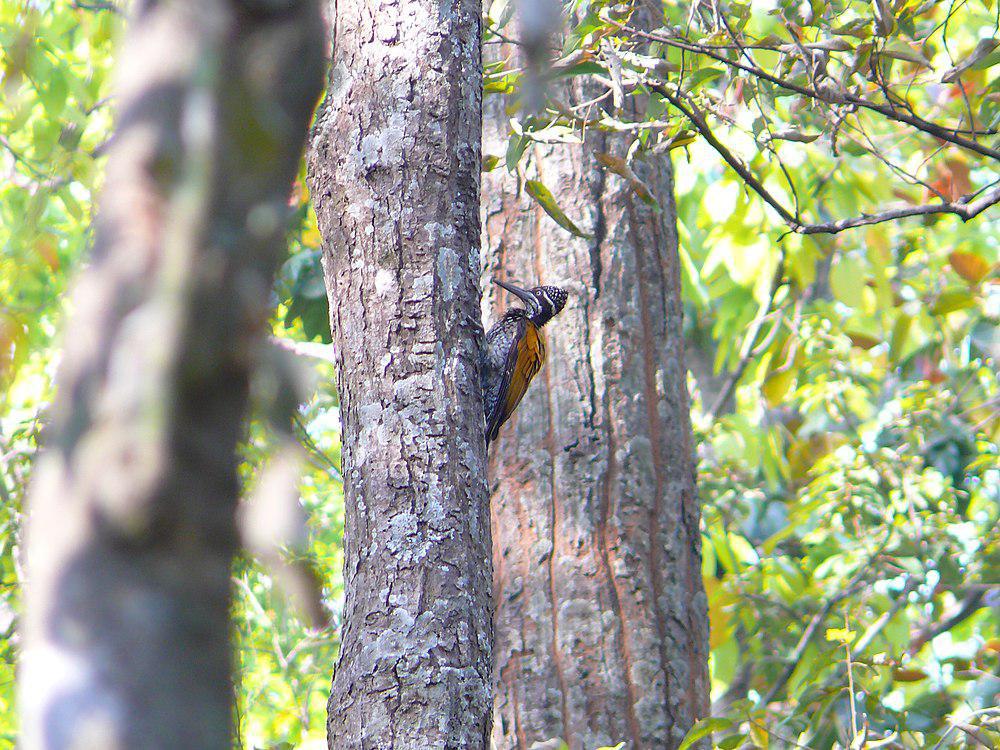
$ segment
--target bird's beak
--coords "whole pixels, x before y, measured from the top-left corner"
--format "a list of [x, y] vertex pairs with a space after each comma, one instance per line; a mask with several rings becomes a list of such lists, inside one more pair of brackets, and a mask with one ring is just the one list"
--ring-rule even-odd
[[503, 281], [495, 280], [494, 283], [515, 295], [527, 304], [529, 307], [533, 309], [537, 306], [537, 302], [534, 297], [529, 291]]

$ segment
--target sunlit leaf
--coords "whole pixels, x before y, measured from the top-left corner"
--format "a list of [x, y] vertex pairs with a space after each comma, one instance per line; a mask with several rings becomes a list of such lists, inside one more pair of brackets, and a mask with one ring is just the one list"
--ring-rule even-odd
[[593, 236], [583, 231], [570, 219], [566, 215], [558, 205], [553, 195], [544, 184], [536, 180], [526, 180], [525, 185], [526, 191], [556, 223], [576, 236], [587, 238]]
[[984, 38], [979, 41], [971, 53], [966, 57], [958, 62], [951, 68], [942, 75], [941, 82], [950, 83], [956, 81], [962, 73], [970, 68], [975, 67], [982, 62], [1000, 45], [1000, 41], [994, 38]]
[[931, 309], [931, 313], [935, 315], [942, 315], [972, 307], [976, 304], [975, 300], [966, 288], [953, 288], [944, 290], [938, 297]]
[[698, 741], [710, 735], [714, 732], [720, 731], [729, 727], [733, 724], [732, 720], [724, 718], [704, 718], [698, 720], [686, 735], [677, 750], [686, 750], [691, 747]]

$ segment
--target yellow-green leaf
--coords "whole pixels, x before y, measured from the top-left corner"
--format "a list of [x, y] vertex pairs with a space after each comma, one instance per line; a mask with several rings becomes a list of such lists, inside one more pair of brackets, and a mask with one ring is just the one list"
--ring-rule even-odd
[[894, 362], [898, 360], [901, 356], [908, 339], [910, 330], [913, 320], [912, 316], [905, 314], [900, 314], [893, 326], [890, 341], [890, 356]]
[[766, 401], [772, 407], [780, 406], [784, 401], [795, 380], [796, 372], [791, 368], [773, 371], [765, 380], [762, 386], [762, 391]]
[[862, 294], [866, 276], [864, 267], [861, 260], [854, 256], [848, 255], [839, 258], [835, 258], [830, 273], [830, 282], [831, 290], [837, 300], [850, 307], [856, 308], [861, 306], [863, 299]]
[[845, 628], [830, 628], [826, 630], [825, 636], [827, 641], [834, 641], [846, 644], [852, 643], [856, 635], [855, 631]]
[[715, 732], [730, 727], [733, 723], [730, 719], [722, 718], [710, 718], [699, 719], [687, 734], [677, 750], [686, 750], [699, 740], [704, 738]]
[[959, 310], [966, 309], [975, 305], [975, 300], [966, 288], [952, 288], [946, 289], [941, 293], [931, 309], [932, 314], [939, 315], [947, 314]]
[[596, 157], [598, 162], [628, 181], [632, 189], [642, 201], [653, 206], [657, 203], [646, 185], [633, 171], [625, 159], [606, 152], [597, 152]]
[[579, 228], [563, 211], [558, 205], [553, 195], [544, 184], [536, 180], [528, 180], [525, 184], [526, 191], [556, 223], [576, 236], [587, 238], [592, 236]]

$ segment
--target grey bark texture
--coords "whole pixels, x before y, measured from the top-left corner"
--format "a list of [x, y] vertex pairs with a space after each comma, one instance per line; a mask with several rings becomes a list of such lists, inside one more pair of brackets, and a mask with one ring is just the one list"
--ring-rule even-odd
[[341, 654], [334, 675], [328, 713], [328, 740], [331, 748], [395, 749], [484, 748], [488, 744], [491, 697], [491, 556], [482, 405], [478, 359], [483, 336], [479, 310], [479, 188], [481, 108], [480, 5], [474, 0], [337, 0], [331, 11], [334, 47], [328, 93], [310, 145], [309, 180], [324, 247], [323, 260], [330, 305], [341, 401], [345, 495], [345, 599]]
[[[547, 361], [490, 452], [496, 607], [494, 747], [523, 749], [552, 737], [563, 737], [572, 750], [587, 750], [624, 741], [630, 750], [674, 748], [708, 704], [708, 609], [700, 574], [700, 538], [684, 355], [675, 207], [670, 161], [632, 164], [662, 208], [659, 212], [643, 203], [622, 179], [600, 167], [597, 151], [624, 158], [629, 144], [625, 137], [589, 131], [586, 145], [534, 145], [523, 177], [543, 181], [572, 220], [593, 234], [592, 240], [572, 237], [517, 188], [517, 180], [501, 168], [483, 176], [484, 279], [505, 278], [530, 287], [537, 283], [562, 285], [571, 293], [566, 309], [546, 327]], [[508, 127], [502, 97], [489, 97], [485, 104], [484, 153], [503, 155]], [[486, 318], [497, 319], [508, 301], [498, 288], [484, 283]], [[562, 84], [549, 93], [571, 105], [594, 97], [575, 85]]]
[[92, 261], [75, 288], [47, 441], [30, 495], [27, 537], [28, 580], [21, 679], [22, 747], [29, 749], [231, 748], [234, 712], [229, 618], [231, 560], [236, 547], [234, 512], [238, 493], [235, 451], [243, 430], [249, 379], [262, 343], [273, 274], [282, 257], [287, 198], [322, 80], [322, 31], [318, 7], [308, 0], [270, 3], [228, 0], [138, 1], [121, 52], [116, 100], [119, 114], [96, 226]]

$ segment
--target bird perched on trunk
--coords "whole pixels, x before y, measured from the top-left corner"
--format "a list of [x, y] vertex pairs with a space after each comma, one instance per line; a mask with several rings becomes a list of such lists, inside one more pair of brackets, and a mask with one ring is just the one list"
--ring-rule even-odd
[[540, 329], [564, 308], [568, 295], [564, 289], [553, 286], [541, 286], [528, 290], [497, 280], [498, 285], [515, 295], [525, 303], [526, 307], [508, 309], [504, 315], [486, 334], [486, 343], [481, 369], [487, 444], [496, 439], [501, 427], [514, 411], [527, 389], [529, 383], [542, 366], [545, 356], [544, 340]]

